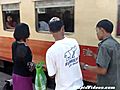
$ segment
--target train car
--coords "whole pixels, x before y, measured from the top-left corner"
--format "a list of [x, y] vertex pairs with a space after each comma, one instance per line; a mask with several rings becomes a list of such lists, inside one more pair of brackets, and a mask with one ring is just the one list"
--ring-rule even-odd
[[[31, 34], [29, 40], [29, 44], [33, 54], [33, 61], [36, 63], [40, 62], [41, 60], [45, 61], [45, 55], [47, 50], [54, 42], [54, 40], [52, 36], [49, 31], [48, 23], [51, 17], [56, 16], [62, 19], [63, 19], [65, 26], [65, 36], [68, 37], [75, 38], [78, 42], [80, 46], [81, 51], [80, 52], [80, 62], [84, 62], [89, 64], [91, 65], [95, 65], [95, 60], [90, 56], [84, 56], [83, 53], [83, 49], [89, 49], [96, 53], [97, 53], [97, 45], [99, 41], [97, 40], [95, 26], [98, 21], [102, 19], [108, 19], [112, 21], [115, 27], [114, 28], [114, 32], [111, 34], [120, 42], [119, 37], [120, 33], [119, 24], [120, 12], [119, 14], [120, 6], [119, 8], [120, 2], [120, 0], [0, 0], [0, 51], [0, 60], [1, 58], [0, 65], [5, 68], [4, 63], [5, 62], [11, 62], [12, 64], [11, 51], [11, 45], [14, 40], [13, 37], [14, 27], [16, 26], [12, 25], [12, 27], [8, 27], [7, 23], [8, 21], [8, 17], [13, 19], [12, 20], [17, 24], [23, 22], [27, 23], [29, 25]], [[96, 81], [96, 74], [92, 73], [88, 71], [83, 71], [83, 76], [85, 81], [93, 82], [94, 84]], [[66, 23], [66, 18], [68, 18], [68, 20]]]

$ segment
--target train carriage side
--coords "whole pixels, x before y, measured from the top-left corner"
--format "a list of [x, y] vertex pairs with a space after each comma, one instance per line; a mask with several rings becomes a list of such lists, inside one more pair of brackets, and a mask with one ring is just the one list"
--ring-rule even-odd
[[[104, 18], [106, 18], [112, 20], [115, 26], [114, 29], [113, 36], [119, 41], [120, 41], [118, 37], [116, 37], [116, 28], [119, 14], [118, 16], [118, 10], [119, 2], [116, 0], [66, 0], [27, 0], [27, 3], [26, 0], [1, 0], [0, 3], [1, 8], [0, 9], [0, 54], [1, 64], [2, 66], [2, 61], [4, 61], [12, 62], [11, 55], [11, 45], [14, 40], [13, 37], [13, 33], [14, 29], [7, 29], [5, 25], [6, 19], [9, 14], [12, 15], [13, 19], [18, 23], [23, 22], [29, 24], [31, 33], [29, 41], [30, 48], [32, 49], [33, 55], [33, 60], [36, 64], [37, 63], [41, 60], [45, 60], [45, 54], [47, 50], [54, 42], [54, 40], [51, 34], [49, 33], [48, 28], [40, 28], [41, 23], [44, 21], [44, 25], [46, 25], [51, 17], [53, 16], [57, 16], [63, 19], [64, 15], [65, 17], [66, 12], [69, 13], [72, 22], [75, 22], [70, 25], [72, 29], [66, 29], [65, 34], [65, 36], [75, 38], [79, 43], [81, 49], [80, 53], [81, 53], [80, 57], [80, 61], [87, 63], [91, 65], [95, 65], [95, 61], [92, 57], [83, 55], [83, 49], [90, 49], [94, 52], [97, 53], [97, 45], [98, 41], [96, 35], [95, 28], [95, 24], [100, 20]], [[95, 83], [96, 81], [96, 75], [93, 73], [87, 71], [83, 71], [84, 80]]]

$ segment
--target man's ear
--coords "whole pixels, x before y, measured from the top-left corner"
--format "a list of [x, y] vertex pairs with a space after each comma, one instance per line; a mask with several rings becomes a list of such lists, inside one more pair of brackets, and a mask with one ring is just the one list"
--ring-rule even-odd
[[106, 30], [103, 28], [101, 28], [101, 31], [104, 33], [106, 33]]
[[64, 32], [65, 31], [64, 28], [64, 24], [61, 28], [61, 31]]

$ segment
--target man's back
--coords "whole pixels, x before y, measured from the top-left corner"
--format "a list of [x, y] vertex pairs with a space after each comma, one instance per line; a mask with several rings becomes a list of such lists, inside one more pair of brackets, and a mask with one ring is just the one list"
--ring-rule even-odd
[[64, 39], [56, 41], [55, 44], [50, 47], [47, 52], [46, 57], [46, 61], [48, 70], [48, 74], [51, 76], [55, 74], [56, 76], [55, 75], [56, 83], [56, 90], [74, 90], [80, 88], [83, 84], [82, 79], [82, 75], [79, 63], [79, 57], [80, 53], [79, 46], [76, 40], [74, 39], [68, 38], [64, 38]]

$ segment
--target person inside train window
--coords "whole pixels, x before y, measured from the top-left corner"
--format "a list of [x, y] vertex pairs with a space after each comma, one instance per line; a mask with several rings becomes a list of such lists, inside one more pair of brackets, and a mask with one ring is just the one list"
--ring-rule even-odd
[[86, 70], [88, 70], [97, 74], [97, 85], [104, 86], [113, 86], [116, 88], [113, 90], [119, 90], [120, 88], [120, 71], [119, 66], [120, 68], [120, 62], [119, 64], [120, 60], [120, 45], [111, 35], [111, 34], [113, 31], [113, 26], [112, 22], [106, 19], [102, 19], [104, 20], [99, 21], [96, 26], [96, 30], [97, 36], [99, 40], [100, 41], [101, 41], [98, 45], [98, 54], [96, 55], [90, 50], [85, 50], [84, 54], [88, 56], [89, 55], [93, 56], [96, 60], [96, 66], [92, 66], [84, 63], [81, 63], [82, 68]]
[[69, 10], [66, 10], [63, 15], [63, 20], [65, 27], [65, 32], [73, 32], [74, 31], [74, 27], [73, 24], [74, 26], [74, 21], [71, 17], [71, 14]]
[[13, 90], [33, 90], [32, 81], [32, 75], [34, 68], [33, 66], [32, 68], [33, 64], [30, 68], [29, 65], [28, 67], [29, 63], [32, 63], [32, 53], [27, 43], [27, 39], [29, 38], [30, 34], [29, 28], [27, 24], [23, 23], [19, 23], [21, 24], [18, 24], [15, 28], [14, 34], [13, 35], [16, 41], [13, 42], [12, 47], [12, 55], [13, 65], [14, 63], [13, 68]]
[[49, 29], [49, 26], [47, 22], [43, 21], [39, 21], [39, 30], [46, 31], [50, 30]]
[[[36, 17], [37, 15], [36, 21], [37, 19], [36, 23], [37, 27], [36, 31], [38, 32], [43, 31], [48, 31], [48, 25], [47, 25], [49, 21], [52, 17], [58, 17], [63, 20], [65, 28], [65, 32], [74, 32], [74, 7], [73, 6], [67, 7], [48, 7], [48, 6], [43, 9], [46, 11], [42, 12], [39, 11], [42, 11], [43, 8], [36, 8], [36, 15], [37, 13]], [[41, 24], [41, 28], [40, 26], [40, 23], [42, 23], [43, 23], [43, 25]], [[44, 21], [46, 22], [43, 22]]]
[[13, 19], [11, 15], [8, 15], [6, 19], [7, 20], [6, 23], [6, 29], [14, 29], [16, 25], [16, 23]]
[[38, 14], [38, 32], [41, 31], [48, 31], [49, 30], [48, 19], [48, 15], [45, 13], [41, 14]]
[[55, 43], [47, 50], [46, 55], [46, 62], [48, 74], [51, 78], [54, 78], [55, 76], [56, 85], [55, 90], [76, 90], [83, 86], [83, 81], [82, 74], [79, 62], [79, 56], [80, 54], [79, 45], [76, 40], [72, 38], [68, 38], [64, 36], [64, 25], [62, 20], [57, 17], [53, 17], [49, 22], [50, 31], [53, 36], [55, 40]]

